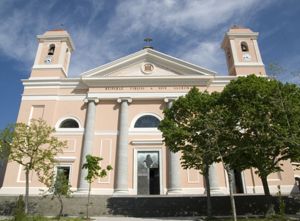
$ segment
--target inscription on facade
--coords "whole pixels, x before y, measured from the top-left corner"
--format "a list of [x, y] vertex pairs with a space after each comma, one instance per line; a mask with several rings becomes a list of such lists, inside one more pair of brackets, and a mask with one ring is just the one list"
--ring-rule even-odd
[[189, 90], [193, 87], [189, 86], [179, 86], [175, 87], [105, 87], [105, 90], [108, 91], [124, 91], [122, 90], [137, 91], [150, 90], [158, 90], [162, 91], [167, 90]]

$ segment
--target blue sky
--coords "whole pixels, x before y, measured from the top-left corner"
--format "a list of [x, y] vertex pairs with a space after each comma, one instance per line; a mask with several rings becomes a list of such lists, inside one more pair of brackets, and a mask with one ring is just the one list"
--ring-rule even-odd
[[115, 0], [53, 0], [49, 1], [27, 0], [0, 0], [0, 64], [1, 68], [0, 79], [0, 91], [2, 98], [0, 113], [0, 129], [11, 123], [15, 122], [18, 112], [23, 87], [21, 81], [29, 76], [37, 48], [36, 35], [41, 34], [48, 30], [62, 28], [66, 29], [72, 36], [76, 49], [72, 56], [69, 76], [76, 76], [85, 71], [139, 50], [144, 46], [144, 37], [153, 37], [153, 47], [159, 51], [215, 71], [222, 75], [227, 75], [227, 71], [224, 54], [220, 46], [225, 32], [234, 24], [245, 26], [260, 33], [259, 44], [263, 60], [266, 66], [272, 63], [279, 63], [286, 71], [277, 77], [283, 81], [300, 83], [300, 0], [225, 0]]

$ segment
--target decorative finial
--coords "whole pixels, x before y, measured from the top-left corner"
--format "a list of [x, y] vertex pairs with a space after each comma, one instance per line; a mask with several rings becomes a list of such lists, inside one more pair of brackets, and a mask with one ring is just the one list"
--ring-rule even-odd
[[148, 38], [150, 37], [146, 38], [143, 40], [147, 43], [146, 44], [143, 48], [143, 49], [147, 49], [148, 48], [153, 49], [153, 48], [150, 43], [153, 41], [152, 38]]

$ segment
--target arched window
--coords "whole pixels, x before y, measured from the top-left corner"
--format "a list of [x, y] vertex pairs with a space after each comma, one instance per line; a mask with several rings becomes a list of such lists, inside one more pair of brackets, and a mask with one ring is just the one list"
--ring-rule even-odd
[[54, 55], [55, 47], [55, 46], [56, 45], [52, 44], [49, 46], [48, 55]]
[[248, 44], [245, 42], [241, 42], [241, 50], [244, 52], [248, 52], [249, 51]]
[[150, 115], [144, 115], [137, 119], [137, 120], [134, 125], [134, 128], [157, 128], [160, 122], [160, 121], [157, 117]]
[[59, 128], [79, 128], [79, 126], [78, 122], [73, 119], [68, 119], [64, 120], [60, 123]]

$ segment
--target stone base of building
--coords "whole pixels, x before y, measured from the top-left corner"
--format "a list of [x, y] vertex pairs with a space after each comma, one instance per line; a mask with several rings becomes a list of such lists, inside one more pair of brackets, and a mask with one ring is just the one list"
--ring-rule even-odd
[[[91, 205], [89, 210], [91, 216], [110, 216], [115, 215], [119, 216], [140, 217], [178, 217], [206, 216], [206, 206], [207, 198], [204, 196], [129, 196], [120, 196], [116, 197], [112, 196], [91, 196]], [[250, 216], [265, 215], [269, 204], [273, 204], [276, 212], [279, 208], [279, 198], [275, 196], [267, 197], [260, 195], [236, 195], [235, 197], [237, 212], [240, 216], [245, 215]], [[51, 197], [45, 198], [31, 196], [29, 200], [30, 206], [30, 213], [34, 214], [38, 214], [46, 216], [55, 216], [59, 211], [59, 204], [57, 200], [51, 200]], [[74, 196], [64, 200], [64, 215], [71, 216], [84, 216], [86, 209], [87, 197], [79, 196]], [[229, 196], [212, 196], [212, 210], [214, 216], [230, 216], [231, 209]], [[18, 196], [0, 196], [0, 215], [11, 215]], [[283, 196], [282, 198], [286, 205], [286, 214], [298, 214], [300, 206], [300, 195], [295, 195], [291, 196]]]

